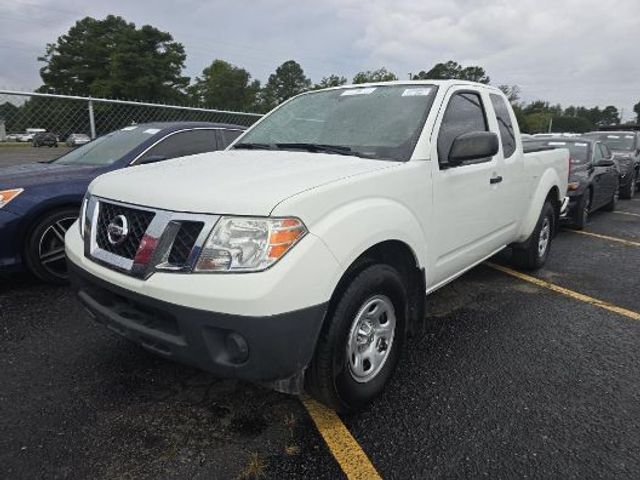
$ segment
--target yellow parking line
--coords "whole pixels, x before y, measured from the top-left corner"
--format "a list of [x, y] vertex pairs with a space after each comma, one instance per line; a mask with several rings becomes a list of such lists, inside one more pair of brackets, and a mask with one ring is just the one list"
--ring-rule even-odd
[[349, 480], [374, 480], [381, 479], [381, 477], [365, 453], [338, 416], [334, 411], [305, 396], [302, 401], [331, 452], [334, 457]]
[[529, 275], [527, 275], [504, 266], [489, 262], [484, 263], [492, 268], [522, 280], [566, 296], [604, 309], [634, 320], [640, 320], [640, 313], [617, 306], [608, 302], [591, 297]]
[[626, 211], [614, 211], [613, 213], [625, 215], [632, 216], [640, 217], [640, 214], [635, 213]]
[[627, 240], [615, 237], [604, 235], [591, 232], [576, 230], [571, 230], [567, 229], [565, 231], [574, 233], [593, 237], [615, 242], [623, 244], [629, 246], [640, 247], [640, 242], [630, 241], [632, 240]]

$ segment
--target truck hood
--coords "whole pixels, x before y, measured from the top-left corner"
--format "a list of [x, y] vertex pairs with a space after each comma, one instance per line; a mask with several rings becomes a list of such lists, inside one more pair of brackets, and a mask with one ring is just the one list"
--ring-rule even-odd
[[230, 150], [200, 154], [157, 163], [122, 169], [98, 177], [90, 187], [91, 193], [101, 197], [139, 205], [184, 212], [267, 216], [279, 202], [298, 193], [341, 179], [396, 166], [397, 162], [364, 159], [350, 156], [307, 152]]

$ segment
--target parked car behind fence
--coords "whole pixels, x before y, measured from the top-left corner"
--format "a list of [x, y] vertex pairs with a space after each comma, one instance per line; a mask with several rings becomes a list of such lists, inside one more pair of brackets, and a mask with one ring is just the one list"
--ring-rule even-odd
[[64, 282], [67, 276], [64, 248], [64, 236], [66, 231], [77, 218], [81, 203], [89, 183], [97, 176], [110, 171], [197, 153], [214, 151], [225, 147], [245, 129], [241, 126], [200, 122], [146, 123], [116, 131], [77, 148], [57, 159], [46, 163], [33, 163], [0, 169], [0, 270], [27, 269], [43, 280], [54, 283]]

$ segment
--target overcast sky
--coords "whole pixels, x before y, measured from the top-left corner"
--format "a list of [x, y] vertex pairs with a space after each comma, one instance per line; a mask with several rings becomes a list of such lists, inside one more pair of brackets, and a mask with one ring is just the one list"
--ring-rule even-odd
[[45, 45], [67, 31], [77, 19], [87, 16], [101, 18], [109, 14], [117, 14], [138, 25], [149, 24], [169, 32], [187, 48], [186, 74], [194, 78], [215, 58], [221, 58], [246, 69], [263, 82], [280, 63], [289, 59], [297, 59], [312, 80], [319, 81], [322, 76], [335, 73], [351, 78], [358, 71], [386, 66], [402, 78], [450, 59], [465, 65], [479, 65], [485, 68], [494, 84], [518, 84], [525, 100], [543, 99], [566, 106], [572, 104], [605, 106], [611, 104], [625, 110], [625, 120], [632, 116], [631, 109], [640, 99], [640, 0], [314, 0], [253, 0], [249, 1], [173, 0], [136, 1], [112, 0], [99, 3], [76, 0], [0, 0], [0, 88], [31, 89], [40, 85], [37, 57], [44, 52]]

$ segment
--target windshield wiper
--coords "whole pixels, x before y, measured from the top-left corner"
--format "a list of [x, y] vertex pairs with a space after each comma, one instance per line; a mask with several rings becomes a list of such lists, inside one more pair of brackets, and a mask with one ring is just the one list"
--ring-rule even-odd
[[356, 152], [351, 148], [346, 146], [309, 143], [277, 143], [276, 146], [280, 149], [299, 149], [311, 152], [323, 152], [343, 155], [360, 156], [360, 154]]
[[258, 143], [242, 142], [234, 145], [233, 148], [236, 149], [247, 149], [268, 150], [275, 150], [275, 144]]

